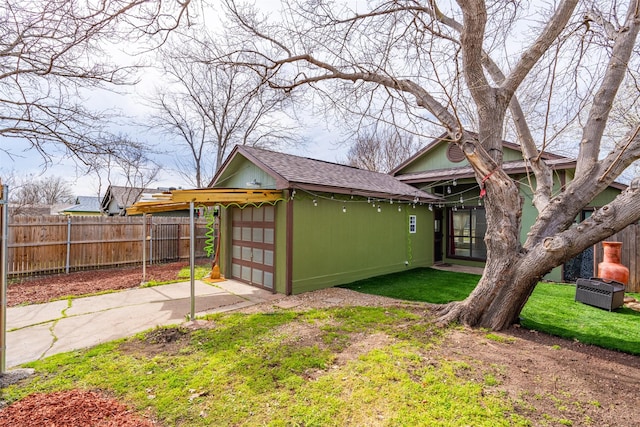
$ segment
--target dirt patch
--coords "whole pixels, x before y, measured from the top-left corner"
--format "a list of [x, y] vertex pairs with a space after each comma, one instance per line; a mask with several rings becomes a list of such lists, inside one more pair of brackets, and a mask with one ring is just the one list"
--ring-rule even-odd
[[126, 354], [131, 354], [142, 355], [146, 357], [154, 357], [158, 355], [176, 355], [181, 351], [190, 340], [191, 336], [190, 332], [187, 328], [179, 327], [174, 328], [160, 328], [152, 330], [145, 335], [144, 339], [140, 340], [134, 339], [123, 342], [119, 347], [119, 351]]
[[637, 410], [640, 400], [638, 392], [640, 385], [640, 358], [619, 352], [612, 351], [519, 328], [514, 327], [503, 333], [492, 333], [493, 338], [487, 337], [486, 333], [470, 329], [452, 331], [444, 345], [437, 350], [441, 357], [469, 362], [473, 366], [483, 366], [484, 378], [474, 378], [487, 384], [487, 375], [491, 375], [492, 388], [497, 393], [506, 392], [509, 397], [517, 402], [516, 411], [535, 421], [533, 425], [562, 425], [564, 420], [573, 420], [572, 425], [625, 426], [635, 426], [639, 424]]
[[389, 345], [394, 341], [389, 336], [380, 332], [368, 335], [370, 334], [357, 334], [351, 338], [351, 342], [343, 351], [338, 353], [336, 358], [334, 361], [334, 365], [341, 366], [369, 352], [374, 349], [384, 347]]
[[45, 426], [50, 427], [61, 426], [129, 427], [152, 427], [157, 425], [152, 421], [135, 414], [124, 405], [100, 393], [91, 391], [71, 390], [46, 394], [32, 394], [0, 411], [0, 427], [31, 426]]
[[[48, 302], [62, 297], [92, 294], [112, 290], [121, 290], [140, 286], [142, 278], [142, 266], [128, 268], [86, 271], [57, 275], [24, 279], [22, 282], [9, 284], [7, 291], [7, 306], [15, 306], [25, 304], [34, 304]], [[147, 280], [164, 281], [177, 280], [180, 270], [189, 265], [184, 262], [148, 266], [146, 270], [147, 274]]]

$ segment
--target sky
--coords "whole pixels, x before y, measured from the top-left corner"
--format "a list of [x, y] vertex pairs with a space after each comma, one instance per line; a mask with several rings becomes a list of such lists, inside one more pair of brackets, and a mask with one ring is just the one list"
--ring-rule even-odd
[[[62, 176], [69, 184], [74, 195], [89, 196], [103, 195], [108, 185], [101, 182], [95, 174], [86, 175], [73, 159], [60, 153], [49, 152], [51, 162], [47, 164], [39, 153], [31, 147], [26, 140], [1, 137], [1, 145], [11, 153], [11, 155], [0, 149], [0, 177], [12, 173], [20, 178], [32, 176], [36, 179]], [[321, 122], [308, 117], [299, 133], [308, 142], [303, 146], [290, 148], [285, 151], [291, 154], [334, 162], [338, 162], [346, 157], [347, 147], [335, 144], [340, 135], [330, 132]], [[102, 91], [91, 94], [88, 102], [91, 107], [100, 110], [117, 107], [133, 121], [144, 123], [151, 111], [145, 104], [142, 95], [147, 92], [154, 78], [144, 80], [124, 94], [106, 93]], [[170, 153], [153, 156], [154, 160], [162, 167], [156, 179], [150, 186], [154, 188], [159, 187], [174, 187], [191, 188], [190, 184], [175, 171], [174, 156]], [[154, 144], [158, 142], [160, 135], [154, 135], [147, 130], [131, 126], [111, 130], [121, 131], [136, 139]], [[177, 145], [171, 141], [161, 141], [159, 146], [170, 147]], [[125, 181], [116, 181], [112, 184], [125, 186]]]
[[[53, 155], [51, 164], [46, 166], [42, 157], [23, 140], [3, 138], [2, 144], [6, 147], [8, 146], [14, 155], [10, 156], [0, 150], [0, 175], [12, 172], [21, 177], [26, 176], [32, 176], [37, 179], [61, 176], [68, 182], [74, 195], [88, 196], [103, 195], [107, 185], [101, 187], [97, 177], [92, 175], [85, 175], [72, 159], [63, 156]], [[292, 148], [285, 150], [290, 154], [333, 162], [338, 162], [346, 157], [346, 148], [333, 144], [337, 137], [321, 126], [317, 125], [300, 130], [303, 136], [309, 140], [304, 146]], [[192, 187], [174, 169], [175, 167], [171, 155], [158, 155], [153, 158], [162, 166], [157, 178], [150, 187], [179, 187], [188, 188]], [[114, 184], [124, 185], [124, 182], [114, 182]]]
[[[36, 179], [61, 176], [68, 182], [74, 194], [94, 196], [104, 194], [108, 183], [101, 183], [95, 174], [86, 175], [74, 160], [61, 153], [49, 152], [51, 161], [47, 164], [39, 153], [31, 147], [26, 140], [14, 139], [0, 137], [0, 143], [11, 155], [0, 149], [0, 179], [3, 175], [12, 174], [20, 178], [32, 176]], [[134, 121], [144, 123], [151, 111], [144, 101], [142, 95], [147, 94], [160, 81], [157, 73], [151, 69], [142, 74], [141, 82], [134, 86], [126, 88], [126, 93], [115, 93], [103, 91], [89, 92], [87, 101], [90, 108], [98, 110], [117, 108]], [[328, 130], [322, 123], [309, 117], [300, 130], [300, 136], [307, 141], [306, 145], [285, 149], [288, 153], [327, 161], [336, 162], [346, 158], [347, 147], [336, 145], [339, 135]], [[156, 187], [192, 187], [175, 170], [174, 157], [171, 153], [152, 157], [161, 167], [157, 180], [149, 186]], [[146, 141], [156, 144], [161, 136], [151, 134], [148, 130], [132, 127], [125, 127], [119, 130], [142, 142]], [[278, 1], [266, 0], [262, 5], [275, 10]], [[161, 141], [161, 145], [172, 147], [176, 145], [174, 141]], [[112, 184], [124, 185], [124, 182], [116, 182]], [[120, 86], [119, 91], [125, 90]]]

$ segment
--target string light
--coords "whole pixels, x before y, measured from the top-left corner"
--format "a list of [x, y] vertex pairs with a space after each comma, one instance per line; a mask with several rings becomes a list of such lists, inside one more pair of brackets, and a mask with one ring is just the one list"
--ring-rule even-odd
[[402, 210], [401, 206], [398, 206], [398, 212], [402, 212]]
[[346, 206], [343, 206], [342, 208], [342, 212], [345, 213], [347, 212]]
[[380, 213], [381, 212], [381, 208], [382, 207], [378, 206], [377, 211], [378, 212]]
[[[430, 203], [428, 207], [429, 211], [433, 211], [433, 205], [431, 204]], [[415, 209], [415, 205], [414, 203], [414, 207]]]
[[456, 179], [453, 179], [452, 185], [455, 186], [457, 186], [457, 182]]
[[318, 205], [318, 203], [316, 199], [313, 199], [313, 204], [316, 208]]

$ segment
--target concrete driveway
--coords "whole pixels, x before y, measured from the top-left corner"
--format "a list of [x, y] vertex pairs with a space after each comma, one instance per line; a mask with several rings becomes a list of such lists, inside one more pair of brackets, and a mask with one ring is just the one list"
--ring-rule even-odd
[[[132, 335], [155, 327], [181, 323], [188, 319], [191, 306], [189, 281], [161, 286], [132, 289], [109, 294], [11, 308], [7, 308], [7, 332], [6, 365], [8, 369], [24, 363], [41, 359], [55, 354], [84, 348]], [[267, 301], [273, 301], [285, 297], [232, 280], [210, 284], [200, 281], [195, 281], [195, 309], [197, 315], [234, 310]]]

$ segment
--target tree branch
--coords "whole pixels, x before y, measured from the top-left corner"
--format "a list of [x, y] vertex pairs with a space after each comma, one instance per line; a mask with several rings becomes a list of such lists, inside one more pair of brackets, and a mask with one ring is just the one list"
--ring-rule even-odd
[[607, 68], [599, 89], [593, 97], [593, 104], [586, 123], [583, 129], [576, 169], [576, 175], [583, 174], [597, 162], [599, 156], [602, 136], [605, 129], [614, 100], [627, 71], [629, 60], [634, 49], [640, 26], [640, 0], [634, 0], [630, 3], [625, 23], [618, 32]]
[[549, 48], [563, 30], [571, 17], [574, 10], [577, 4], [578, 0], [565, 0], [560, 5], [534, 43], [522, 54], [520, 59], [514, 68], [505, 79], [500, 86], [504, 95], [508, 100], [512, 96], [533, 67]]

